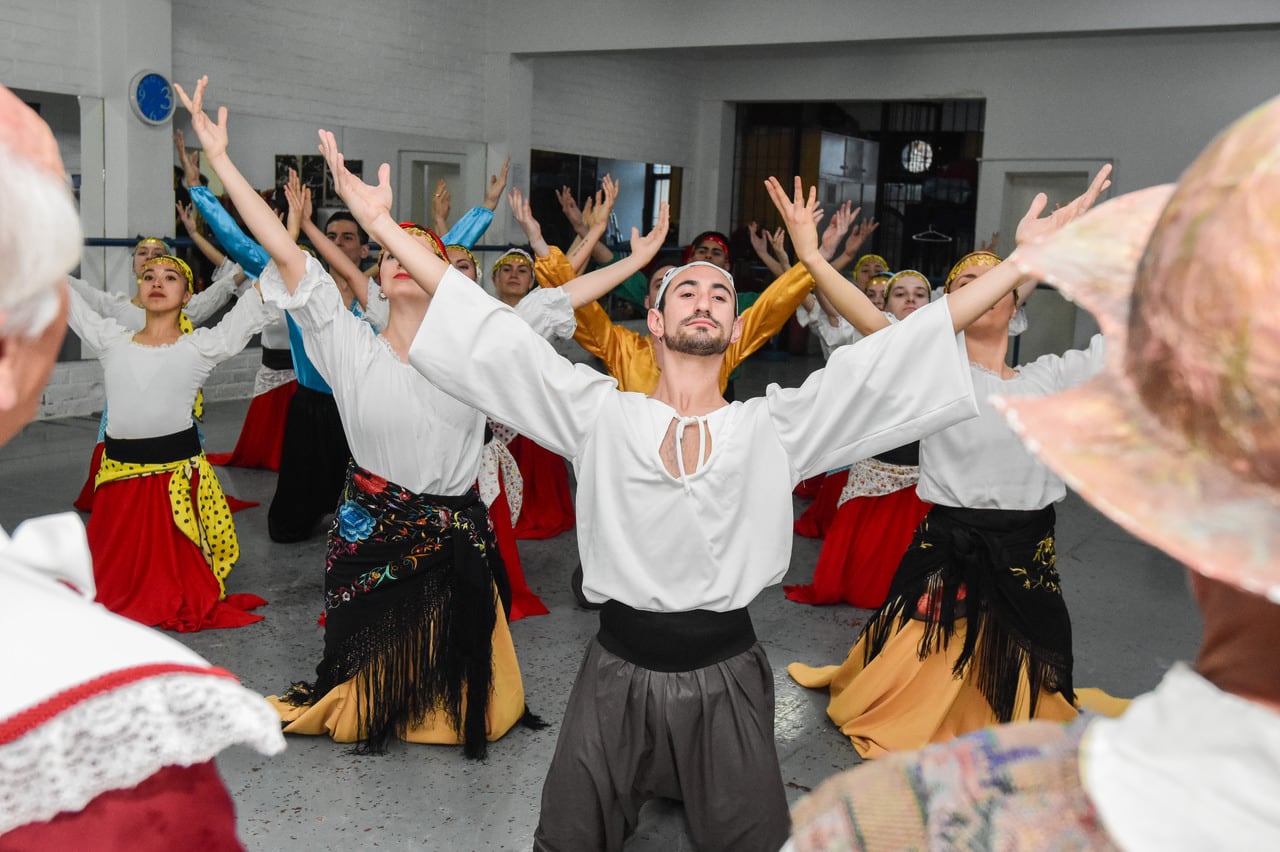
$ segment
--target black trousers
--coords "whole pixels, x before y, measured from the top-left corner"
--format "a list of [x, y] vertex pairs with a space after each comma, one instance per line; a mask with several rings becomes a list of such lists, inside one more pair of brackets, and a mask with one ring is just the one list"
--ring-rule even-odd
[[299, 386], [290, 403], [286, 418], [284, 440], [276, 490], [268, 510], [268, 530], [270, 538], [277, 542], [295, 542], [305, 540], [314, 534], [322, 518], [335, 510], [344, 482], [350, 452], [333, 396]]

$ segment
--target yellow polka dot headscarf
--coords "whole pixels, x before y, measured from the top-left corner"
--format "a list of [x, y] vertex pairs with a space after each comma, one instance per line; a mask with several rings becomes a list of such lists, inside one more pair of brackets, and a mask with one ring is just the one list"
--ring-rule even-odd
[[186, 262], [176, 256], [165, 254], [150, 259], [143, 264], [142, 271], [145, 272], [148, 268], [162, 264], [174, 267], [184, 274], [188, 292], [194, 293], [194, 278], [192, 270]]

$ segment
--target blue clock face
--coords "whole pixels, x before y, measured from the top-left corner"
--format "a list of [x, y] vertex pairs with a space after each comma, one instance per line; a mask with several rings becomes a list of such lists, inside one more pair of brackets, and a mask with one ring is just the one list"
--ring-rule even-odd
[[173, 92], [168, 80], [160, 74], [153, 72], [142, 72], [133, 81], [132, 104], [136, 114], [145, 122], [158, 125], [167, 121], [173, 113], [175, 105]]

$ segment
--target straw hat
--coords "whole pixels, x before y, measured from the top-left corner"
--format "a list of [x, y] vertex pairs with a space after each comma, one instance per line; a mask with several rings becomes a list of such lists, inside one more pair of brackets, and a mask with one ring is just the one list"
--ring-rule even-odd
[[1107, 368], [1089, 384], [1042, 399], [1008, 398], [998, 403], [1030, 449], [1083, 496], [1119, 524], [1199, 572], [1280, 603], [1280, 313], [1280, 97], [1254, 110], [1217, 137], [1185, 172], [1178, 184], [1151, 188], [1109, 201], [1045, 240], [1018, 251], [1018, 264], [1093, 312], [1108, 340]]

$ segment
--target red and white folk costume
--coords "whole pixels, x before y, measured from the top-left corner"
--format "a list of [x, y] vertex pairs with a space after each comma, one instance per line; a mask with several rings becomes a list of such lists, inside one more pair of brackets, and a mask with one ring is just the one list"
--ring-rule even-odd
[[[135, 332], [141, 330], [145, 324], [146, 314], [144, 309], [134, 301], [135, 296], [100, 290], [80, 279], [68, 275], [68, 284], [94, 312], [117, 321], [120, 325]], [[212, 283], [199, 293], [193, 293], [183, 311], [192, 326], [200, 325], [218, 311], [233, 296], [241, 268], [228, 259], [214, 273]], [[95, 482], [103, 451], [103, 434], [106, 417], [105, 412], [85, 482], [73, 505], [80, 511], [91, 512], [94, 504]], [[154, 236], [139, 241], [135, 248], [152, 245], [166, 254], [172, 254], [167, 243]], [[241, 502], [241, 506], [233, 506], [233, 512], [257, 504]]]
[[243, 744], [265, 755], [277, 754], [285, 748], [275, 715], [261, 697], [240, 686], [233, 674], [214, 667], [182, 645], [94, 604], [94, 576], [82, 523], [72, 512], [24, 522], [11, 538], [0, 530], [0, 641], [6, 665], [6, 687], [0, 694], [0, 849], [95, 849], [155, 852], [176, 848], [239, 849], [233, 804], [212, 760], [229, 745]]
[[287, 325], [284, 312], [275, 309], [273, 319], [261, 331], [262, 364], [255, 376], [253, 395], [237, 443], [230, 453], [209, 454], [210, 463], [215, 465], [254, 468], [278, 471], [284, 442], [284, 426], [290, 403], [298, 386], [290, 351]]
[[[573, 528], [576, 519], [566, 460], [525, 436], [513, 432], [514, 436], [508, 443], [508, 449], [515, 460], [523, 479], [524, 493], [521, 512], [513, 524], [515, 537], [519, 539], [549, 539]], [[515, 311], [545, 339], [552, 337], [571, 337], [577, 325], [571, 312], [566, 319], [562, 312], [549, 313], [548, 297], [542, 293], [556, 293], [555, 288], [538, 288], [535, 280], [534, 288], [515, 305]], [[505, 263], [519, 263], [529, 267], [531, 276], [535, 274], [535, 263], [528, 253], [512, 247], [492, 265], [495, 272]]]
[[200, 446], [191, 412], [200, 388], [217, 364], [239, 352], [270, 318], [255, 289], [245, 293], [220, 324], [181, 335], [172, 345], [152, 346], [134, 342], [134, 331], [94, 312], [71, 291], [69, 325], [97, 353], [104, 370], [107, 403], [106, 448], [98, 475], [95, 508], [87, 527], [93, 553], [99, 600], [112, 610], [146, 624], [187, 632], [213, 627], [239, 627], [262, 619], [247, 611], [266, 602], [256, 595], [225, 595], [224, 581], [240, 553], [226, 498]]

